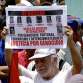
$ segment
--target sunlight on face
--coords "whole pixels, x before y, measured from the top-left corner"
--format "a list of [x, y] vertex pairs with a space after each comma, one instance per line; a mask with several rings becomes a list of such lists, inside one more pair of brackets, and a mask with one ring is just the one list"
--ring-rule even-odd
[[55, 60], [54, 62], [54, 57], [48, 56], [47, 57], [35, 59], [35, 64], [37, 65], [35, 65], [37, 70], [42, 77], [46, 77], [49, 76], [52, 71], [52, 70], [54, 66]]

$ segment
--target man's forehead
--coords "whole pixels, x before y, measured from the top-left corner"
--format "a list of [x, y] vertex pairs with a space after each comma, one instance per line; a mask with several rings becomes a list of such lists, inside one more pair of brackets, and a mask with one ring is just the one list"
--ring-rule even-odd
[[51, 56], [47, 56], [45, 57], [33, 59], [36, 61], [39, 60], [46, 60], [51, 59]]

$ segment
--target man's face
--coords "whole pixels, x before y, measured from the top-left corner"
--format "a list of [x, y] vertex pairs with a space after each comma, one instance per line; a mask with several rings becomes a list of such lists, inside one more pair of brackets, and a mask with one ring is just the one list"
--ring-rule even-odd
[[44, 77], [49, 77], [49, 76], [52, 71], [51, 71], [53, 67], [54, 62], [55, 63], [53, 59], [55, 57], [48, 56], [47, 57], [35, 59], [35, 63], [36, 69], [41, 76]]

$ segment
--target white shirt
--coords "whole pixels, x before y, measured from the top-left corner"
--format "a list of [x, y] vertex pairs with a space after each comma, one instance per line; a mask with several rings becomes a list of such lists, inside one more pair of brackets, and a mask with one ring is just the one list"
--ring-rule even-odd
[[21, 83], [33, 83], [35, 82], [31, 79], [25, 76], [19, 76], [20, 82]]
[[67, 81], [71, 76], [72, 75], [71, 70], [65, 70], [64, 72], [63, 68], [57, 75], [56, 74], [54, 78], [50, 80], [46, 80], [42, 79], [40, 75], [38, 73], [34, 80], [34, 83], [66, 83]]
[[[72, 77], [71, 68], [67, 69], [64, 67], [63, 67], [61, 71], [56, 75], [55, 76], [55, 77], [50, 80], [47, 81], [41, 78], [41, 77], [36, 71], [34, 72], [32, 71], [30, 72], [26, 69], [26, 72], [25, 70], [24, 68], [22, 68], [23, 72], [22, 76], [19, 76], [19, 78], [21, 82], [22, 83], [56, 83], [54, 82], [59, 83], [65, 83]], [[31, 74], [31, 77], [27, 75], [30, 75]], [[32, 75], [31, 72], [33, 73]], [[25, 71], [26, 73], [25, 75]], [[21, 72], [22, 72], [22, 71], [21, 70]]]
[[1, 79], [0, 82], [1, 83]]
[[72, 76], [67, 83], [83, 83], [83, 75], [79, 74], [75, 74], [77, 75]]

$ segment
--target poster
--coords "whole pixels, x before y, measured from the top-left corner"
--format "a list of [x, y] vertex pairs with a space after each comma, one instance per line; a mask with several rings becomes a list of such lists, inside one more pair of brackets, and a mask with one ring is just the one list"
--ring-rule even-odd
[[65, 6], [35, 6], [31, 7], [23, 6], [8, 6], [6, 9], [6, 23], [8, 30], [8, 34], [6, 38], [5, 48], [16, 49], [27, 49], [44, 48], [65, 48], [67, 45], [67, 38], [64, 33], [65, 29], [64, 31], [64, 26], [67, 25], [67, 7]]

